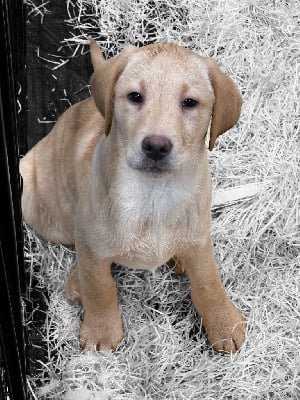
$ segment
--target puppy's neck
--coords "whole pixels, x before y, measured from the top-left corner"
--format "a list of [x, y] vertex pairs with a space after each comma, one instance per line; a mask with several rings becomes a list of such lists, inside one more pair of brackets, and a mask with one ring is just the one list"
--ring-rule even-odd
[[130, 221], [137, 226], [143, 224], [146, 229], [156, 229], [162, 225], [175, 227], [183, 221], [189, 213], [191, 206], [196, 203], [195, 199], [199, 194], [200, 189], [199, 184], [195, 176], [187, 176], [183, 173], [176, 172], [168, 173], [163, 173], [158, 176], [152, 176], [140, 171], [134, 170], [126, 166], [120, 170], [118, 185], [112, 190], [115, 193], [116, 205], [120, 218], [125, 218], [125, 223], [130, 223]]

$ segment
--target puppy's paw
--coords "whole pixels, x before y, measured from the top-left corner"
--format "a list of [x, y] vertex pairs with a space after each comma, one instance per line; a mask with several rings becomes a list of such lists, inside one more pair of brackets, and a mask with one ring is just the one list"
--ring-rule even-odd
[[122, 323], [120, 315], [116, 315], [114, 316], [110, 315], [106, 316], [108, 317], [95, 315], [91, 316], [85, 315], [80, 331], [80, 345], [82, 349], [89, 351], [111, 350], [111, 349], [115, 350], [123, 338], [123, 330]]
[[246, 322], [239, 310], [229, 301], [222, 306], [219, 306], [215, 308], [211, 308], [209, 312], [202, 318], [207, 332], [208, 338], [213, 348], [217, 351], [225, 353], [234, 353], [239, 350], [245, 340], [246, 332]]

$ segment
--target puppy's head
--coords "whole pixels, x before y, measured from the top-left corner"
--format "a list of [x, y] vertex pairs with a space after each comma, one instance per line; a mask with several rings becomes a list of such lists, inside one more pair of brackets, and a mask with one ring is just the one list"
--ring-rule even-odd
[[113, 125], [114, 134], [118, 135], [119, 145], [128, 165], [133, 168], [154, 174], [180, 169], [198, 159], [211, 121], [209, 149], [212, 150], [217, 137], [233, 126], [239, 118], [242, 101], [239, 93], [232, 80], [221, 71], [212, 59], [201, 57], [189, 50], [174, 44], [159, 44], [147, 46], [140, 49], [130, 45], [117, 56], [105, 62], [96, 43], [91, 42], [91, 51], [94, 73], [91, 80], [94, 99], [100, 111], [105, 118], [105, 131], [108, 135]]

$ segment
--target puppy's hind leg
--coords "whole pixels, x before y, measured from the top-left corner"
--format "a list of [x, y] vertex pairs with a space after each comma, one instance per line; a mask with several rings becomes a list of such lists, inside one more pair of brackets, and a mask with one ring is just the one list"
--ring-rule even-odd
[[69, 276], [65, 285], [65, 291], [68, 299], [72, 301], [75, 301], [81, 304], [80, 290], [78, 272], [78, 268], [77, 263], [74, 269]]
[[185, 275], [186, 273], [182, 264], [180, 260], [180, 259], [175, 256], [172, 259], [174, 263], [173, 270], [173, 272], [177, 275]]

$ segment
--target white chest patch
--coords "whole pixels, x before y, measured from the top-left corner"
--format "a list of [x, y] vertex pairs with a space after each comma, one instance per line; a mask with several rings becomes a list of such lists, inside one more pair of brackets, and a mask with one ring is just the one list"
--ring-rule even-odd
[[195, 200], [199, 193], [199, 188], [192, 178], [188, 183], [185, 178], [163, 177], [148, 177], [134, 170], [131, 174], [126, 173], [126, 177], [122, 177], [110, 194], [110, 212], [109, 210], [113, 238], [116, 255], [114, 261], [132, 268], [140, 268], [153, 269], [168, 261], [176, 253], [176, 249], [183, 243], [200, 240], [201, 222], [197, 216], [199, 212], [199, 204]]

